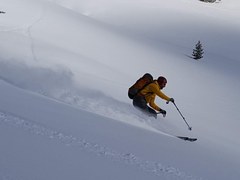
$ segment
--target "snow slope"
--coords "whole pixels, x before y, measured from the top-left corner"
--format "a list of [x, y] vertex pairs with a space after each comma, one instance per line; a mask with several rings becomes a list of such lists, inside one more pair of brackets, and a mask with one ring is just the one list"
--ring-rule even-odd
[[[161, 1], [151, 0], [147, 1], [91, 0], [86, 1], [64, 0], [0, 0], [1, 10], [7, 12], [0, 15], [0, 132], [0, 178], [5, 180], [26, 179], [129, 179], [238, 179], [240, 174], [238, 170], [240, 163], [239, 152], [240, 144], [238, 138], [239, 116], [238, 111], [240, 95], [238, 47], [240, 37], [239, 9], [240, 3], [236, 0], [221, 1], [213, 4], [196, 1], [177, 0]], [[163, 91], [168, 95], [175, 98], [177, 104], [189, 123], [194, 129], [190, 132], [172, 104], [167, 105], [158, 98], [157, 102], [162, 108], [167, 110], [167, 117], [163, 118], [159, 116], [157, 120], [146, 117], [133, 108], [127, 96], [127, 89], [140, 76], [146, 72], [151, 72], [156, 79], [160, 74], [166, 76], [169, 84]], [[189, 57], [195, 44], [200, 39], [205, 49], [204, 60], [194, 61]], [[165, 133], [197, 137], [198, 141], [191, 143], [182, 141]]]

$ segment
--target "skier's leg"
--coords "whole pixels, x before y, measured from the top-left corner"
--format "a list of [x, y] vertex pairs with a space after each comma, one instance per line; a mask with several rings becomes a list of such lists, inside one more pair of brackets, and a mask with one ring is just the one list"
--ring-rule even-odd
[[137, 96], [133, 98], [133, 103], [134, 107], [138, 108], [139, 109], [149, 116], [156, 118], [157, 118], [157, 114], [155, 110], [154, 110], [148, 106], [146, 101], [144, 97], [140, 96]]
[[155, 110], [149, 107], [147, 107], [149, 114], [149, 116], [153, 116], [156, 120], [157, 118], [157, 114]]

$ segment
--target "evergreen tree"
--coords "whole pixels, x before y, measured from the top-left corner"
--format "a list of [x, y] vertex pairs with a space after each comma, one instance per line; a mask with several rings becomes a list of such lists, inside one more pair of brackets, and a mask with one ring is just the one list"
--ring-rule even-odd
[[193, 49], [192, 57], [193, 56], [192, 58], [196, 60], [198, 60], [202, 58], [203, 58], [203, 53], [204, 53], [201, 42], [199, 40], [195, 46], [195, 49]]

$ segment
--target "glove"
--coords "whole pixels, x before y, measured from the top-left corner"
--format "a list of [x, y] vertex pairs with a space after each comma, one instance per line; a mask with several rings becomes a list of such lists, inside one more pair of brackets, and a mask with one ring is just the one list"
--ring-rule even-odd
[[174, 103], [174, 99], [172, 98], [170, 98], [169, 101], [173, 103]]
[[159, 112], [164, 115], [163, 116], [164, 118], [166, 115], [166, 111], [162, 109], [161, 108]]

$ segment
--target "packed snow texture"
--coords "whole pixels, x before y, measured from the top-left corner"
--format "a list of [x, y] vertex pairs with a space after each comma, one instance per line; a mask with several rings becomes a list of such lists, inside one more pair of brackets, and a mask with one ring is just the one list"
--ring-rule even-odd
[[[240, 38], [240, 4], [237, 0], [219, 1], [215, 3], [207, 3], [199, 1], [179, 0], [68, 0], [0, 0], [0, 11], [6, 12], [0, 14], [0, 158], [0, 180], [67, 180], [82, 179], [86, 180], [107, 179], [117, 180], [124, 179], [153, 180], [157, 179], [172, 180], [216, 179], [221, 180], [239, 180], [240, 156], [239, 128], [240, 84], [240, 61], [238, 57]], [[127, 95], [128, 88], [141, 76], [146, 72], [150, 73], [156, 78], [163, 74], [169, 81], [163, 92], [173, 98], [189, 124], [194, 128], [190, 132], [185, 123], [173, 104], [167, 104], [158, 97], [155, 102], [168, 113], [164, 119], [160, 114], [157, 119], [150, 118], [135, 109]], [[191, 58], [192, 50], [199, 39], [202, 43], [204, 50], [204, 58], [197, 61]], [[175, 137], [175, 135], [199, 138], [196, 142], [186, 142]]]

